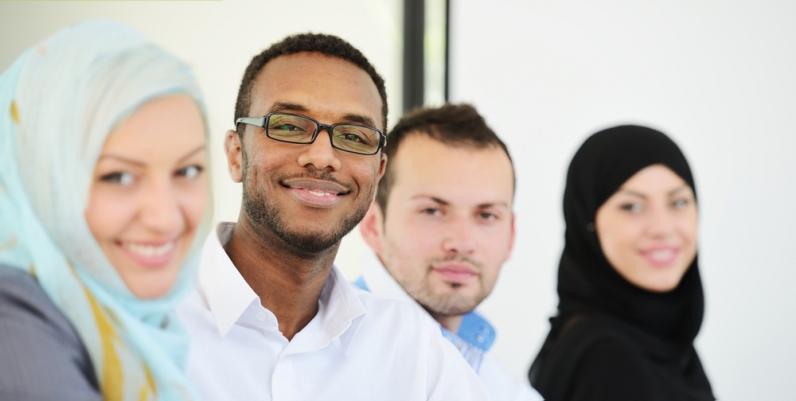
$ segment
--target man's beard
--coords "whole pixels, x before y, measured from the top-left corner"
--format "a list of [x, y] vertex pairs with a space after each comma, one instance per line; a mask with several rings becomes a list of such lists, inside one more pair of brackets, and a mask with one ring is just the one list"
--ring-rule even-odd
[[457, 294], [444, 296], [432, 293], [428, 288], [424, 288], [418, 296], [418, 303], [428, 311], [434, 315], [449, 316], [459, 316], [471, 312], [487, 295], [480, 293], [474, 296], [466, 296], [461, 294]]
[[[456, 292], [452, 294], [442, 294], [436, 293], [430, 285], [428, 279], [428, 275], [432, 274], [430, 268], [434, 263], [454, 260], [462, 262], [466, 261], [483, 272], [482, 266], [478, 263], [466, 257], [456, 256], [450, 258], [436, 259], [425, 262], [426, 272], [419, 281], [408, 278], [396, 279], [410, 296], [416, 300], [421, 306], [433, 315], [450, 316], [458, 316], [471, 312], [481, 302], [488, 296], [491, 288], [486, 290], [483, 276], [477, 282], [479, 291], [474, 294], [464, 294]], [[449, 284], [453, 288], [460, 287], [462, 284], [454, 283]]]
[[[264, 190], [257, 190], [263, 187], [256, 182], [249, 182], [248, 170], [253, 167], [249, 166], [244, 152], [243, 187], [243, 207], [248, 218], [261, 237], [265, 239], [264, 231], [272, 233], [300, 253], [313, 254], [325, 251], [333, 247], [363, 219], [369, 207], [368, 200], [372, 199], [372, 193], [360, 198], [364, 201], [357, 204], [354, 210], [330, 233], [318, 232], [299, 232], [291, 229], [282, 212], [276, 204], [271, 201]], [[323, 172], [310, 171], [302, 176], [325, 180], [335, 181], [329, 173]], [[248, 186], [252, 185], [253, 191]]]

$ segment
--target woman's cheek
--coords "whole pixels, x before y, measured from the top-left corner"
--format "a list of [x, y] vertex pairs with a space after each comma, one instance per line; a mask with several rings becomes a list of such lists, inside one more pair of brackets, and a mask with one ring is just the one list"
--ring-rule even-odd
[[196, 229], [203, 219], [208, 202], [209, 193], [207, 180], [202, 176], [194, 184], [185, 189], [181, 202], [185, 214], [190, 225], [191, 229]]
[[99, 243], [103, 240], [113, 240], [120, 234], [135, 214], [135, 205], [137, 201], [134, 194], [127, 191], [119, 191], [112, 188], [100, 188], [92, 188], [88, 207], [85, 213], [86, 221], [92, 233]]

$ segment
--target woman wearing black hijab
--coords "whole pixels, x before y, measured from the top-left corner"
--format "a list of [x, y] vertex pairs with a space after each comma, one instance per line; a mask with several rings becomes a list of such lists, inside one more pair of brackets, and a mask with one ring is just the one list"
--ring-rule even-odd
[[714, 400], [709, 383], [693, 345], [703, 318], [704, 301], [696, 253], [697, 210], [695, 185], [687, 161], [677, 145], [661, 132], [638, 126], [619, 126], [596, 133], [586, 140], [574, 157], [569, 168], [564, 196], [565, 234], [566, 245], [559, 265], [558, 290], [560, 299], [558, 316], [551, 319], [552, 328], [529, 372], [529, 381], [549, 401], [590, 400]]

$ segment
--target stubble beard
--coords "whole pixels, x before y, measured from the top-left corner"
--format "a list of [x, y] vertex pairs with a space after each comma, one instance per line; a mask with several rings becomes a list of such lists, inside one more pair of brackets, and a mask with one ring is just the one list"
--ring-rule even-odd
[[[243, 203], [244, 211], [249, 220], [262, 239], [267, 240], [267, 233], [271, 233], [293, 248], [296, 252], [306, 254], [317, 254], [328, 250], [338, 244], [344, 236], [350, 232], [364, 217], [369, 207], [369, 203], [363, 202], [372, 198], [374, 189], [357, 204], [354, 210], [331, 232], [301, 232], [291, 229], [278, 205], [271, 201], [262, 186], [256, 181], [250, 181], [249, 169], [254, 167], [248, 165], [248, 161], [245, 152], [243, 152]], [[328, 173], [310, 171], [307, 176], [322, 179], [329, 179]]]
[[[418, 277], [399, 277], [393, 276], [410, 296], [432, 315], [445, 316], [459, 316], [470, 312], [485, 299], [491, 290], [484, 287], [483, 278], [479, 277], [477, 281], [478, 291], [474, 294], [464, 294], [458, 291], [443, 294], [437, 293], [430, 283], [431, 266], [436, 263], [455, 260], [461, 262], [467, 262], [482, 271], [480, 264], [470, 259], [456, 256], [451, 258], [433, 259], [425, 261], [422, 267], [422, 275]], [[390, 245], [393, 261], [397, 255], [394, 247]], [[452, 283], [448, 284], [453, 290], [462, 285]]]

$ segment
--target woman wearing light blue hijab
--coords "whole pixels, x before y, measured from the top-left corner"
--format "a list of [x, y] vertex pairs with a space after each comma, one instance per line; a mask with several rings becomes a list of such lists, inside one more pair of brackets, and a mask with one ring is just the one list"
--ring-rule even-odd
[[200, 243], [210, 226], [209, 182], [204, 170], [208, 168], [203, 99], [193, 74], [184, 63], [155, 46], [150, 40], [126, 26], [107, 21], [90, 21], [64, 29], [24, 53], [0, 77], [0, 399], [31, 400], [191, 400], [197, 398], [184, 373], [189, 336], [173, 313], [176, 306], [193, 286]]

